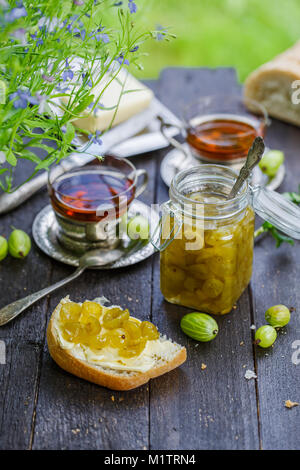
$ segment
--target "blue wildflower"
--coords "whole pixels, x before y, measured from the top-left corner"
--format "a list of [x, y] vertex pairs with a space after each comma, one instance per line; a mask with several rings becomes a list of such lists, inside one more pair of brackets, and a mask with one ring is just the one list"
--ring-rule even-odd
[[[25, 109], [27, 106], [27, 99], [21, 94], [20, 89], [19, 91], [12, 93], [9, 97], [10, 100], [15, 100], [13, 104], [14, 108], [16, 109], [20, 108], [21, 109]], [[16, 98], [18, 99], [15, 99]]]
[[77, 35], [75, 36], [80, 36], [82, 40], [84, 40], [86, 36], [86, 31], [83, 27], [83, 29], [80, 29], [76, 27], [73, 30], [73, 34]]
[[[66, 27], [66, 30], [77, 37], [80, 36], [82, 40], [84, 40], [86, 36], [86, 30], [84, 29], [84, 25], [82, 21], [79, 19], [78, 15], [73, 15], [70, 19], [68, 20], [64, 20], [62, 24], [62, 27]], [[71, 20], [70, 21], [69, 25], [68, 22], [69, 20]]]
[[84, 82], [86, 78], [86, 84], [90, 87], [94, 86], [93, 85], [92, 81], [89, 78], [88, 80], [88, 76], [84, 71], [82, 74], [82, 78]]
[[93, 136], [93, 134], [89, 134], [88, 137], [90, 139], [91, 143], [94, 143], [98, 145], [102, 145], [102, 140], [100, 139], [101, 133], [101, 131], [97, 130]]
[[62, 74], [63, 83], [64, 81], [65, 83], [68, 79], [71, 80], [72, 80], [74, 75], [71, 69], [65, 69]]
[[98, 42], [101, 40], [102, 41], [105, 43], [109, 43], [110, 40], [108, 34], [104, 33], [103, 32], [105, 28], [102, 26], [101, 26], [95, 31], [93, 31], [90, 33], [90, 37]]
[[109, 36], [105, 33], [100, 33], [102, 34], [97, 34], [96, 33], [95, 38], [98, 43], [101, 39], [102, 41], [102, 42], [106, 44], [109, 43], [110, 39], [109, 41]]
[[157, 25], [156, 28], [157, 31], [161, 31], [162, 32], [157, 32], [156, 35], [156, 40], [158, 40], [159, 41], [164, 39], [164, 36], [166, 32], [167, 34], [167, 29], [162, 27], [161, 25]]
[[37, 40], [37, 32], [33, 33], [35, 34], [30, 34], [31, 38], [34, 40], [36, 40], [36, 46], [41, 45], [45, 42], [43, 40], [42, 38], [38, 38]]
[[38, 27], [42, 34], [46, 34], [47, 33], [47, 29], [46, 24], [42, 24], [44, 25], [39, 25]]
[[130, 11], [131, 15], [132, 14], [137, 12], [137, 6], [133, 0], [128, 0], [128, 7]]
[[39, 104], [39, 103], [38, 99], [32, 96], [30, 92], [31, 91], [24, 91], [20, 89], [10, 95], [9, 98], [10, 100], [14, 100], [13, 105], [15, 109], [25, 109], [29, 103], [33, 105], [35, 105]]
[[[95, 108], [93, 112], [94, 116], [97, 116], [97, 111], [104, 108], [104, 105], [100, 103], [98, 103]], [[88, 109], [92, 109], [94, 107], [95, 103], [94, 101], [90, 103], [87, 107]]]
[[123, 1], [118, 1], [120, 2], [114, 3], [114, 7], [115, 5], [117, 7], [122, 5], [123, 3]]
[[65, 68], [65, 69], [62, 74], [62, 77], [64, 83], [67, 79], [72, 80], [74, 76], [74, 74], [70, 67], [69, 62], [68, 64], [68, 59], [66, 59]]
[[115, 59], [120, 65], [125, 64], [125, 65], [129, 65], [129, 61], [126, 59], [125, 59], [123, 54], [120, 54], [119, 57], [115, 58]]
[[9, 23], [12, 23], [17, 20], [23, 17], [25, 17], [27, 16], [27, 12], [25, 8], [21, 2], [18, 6], [14, 8], [10, 11], [5, 14], [5, 21]]
[[137, 51], [139, 48], [139, 46], [136, 46], [129, 51], [132, 52], [132, 53]]

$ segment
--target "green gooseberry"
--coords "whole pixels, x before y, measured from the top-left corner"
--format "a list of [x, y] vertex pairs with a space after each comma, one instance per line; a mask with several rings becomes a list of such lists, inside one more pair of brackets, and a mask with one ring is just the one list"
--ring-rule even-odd
[[181, 328], [184, 333], [188, 336], [198, 341], [203, 342], [209, 342], [213, 340], [217, 335], [219, 330], [218, 325], [214, 319], [210, 316], [203, 313], [194, 312], [185, 315], [181, 320]]
[[31, 247], [31, 240], [27, 233], [21, 230], [15, 229], [11, 234], [8, 241], [8, 248], [9, 252], [13, 257], [18, 258], [24, 258], [29, 254]]
[[286, 326], [289, 323], [290, 319], [290, 311], [286, 306], [282, 305], [279, 304], [268, 309], [265, 313], [265, 318], [267, 322], [268, 323], [275, 328], [278, 328]]
[[283, 152], [278, 150], [273, 150], [264, 154], [259, 164], [259, 166], [262, 172], [271, 178], [273, 178], [277, 173], [280, 167], [283, 163], [285, 158]]
[[140, 215], [136, 215], [136, 216], [129, 220], [127, 228], [128, 235], [131, 240], [136, 240], [140, 239], [145, 240], [149, 239], [149, 224], [148, 219]]
[[264, 325], [257, 330], [255, 334], [255, 344], [261, 347], [262, 348], [268, 348], [272, 346], [275, 341], [277, 337], [277, 333], [274, 327], [270, 325]]
[[6, 239], [2, 236], [0, 236], [0, 261], [1, 261], [7, 256], [8, 252], [8, 244]]

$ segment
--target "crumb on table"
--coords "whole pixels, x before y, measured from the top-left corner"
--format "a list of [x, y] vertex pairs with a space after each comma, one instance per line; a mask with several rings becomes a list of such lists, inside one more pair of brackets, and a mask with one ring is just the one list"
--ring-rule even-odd
[[300, 403], [294, 402], [293, 402], [290, 400], [286, 400], [285, 403], [285, 407], [289, 409], [293, 408], [300, 405], [298, 404]]
[[257, 375], [253, 371], [248, 369], [246, 372], [244, 377], [248, 380], [255, 379], [257, 378]]

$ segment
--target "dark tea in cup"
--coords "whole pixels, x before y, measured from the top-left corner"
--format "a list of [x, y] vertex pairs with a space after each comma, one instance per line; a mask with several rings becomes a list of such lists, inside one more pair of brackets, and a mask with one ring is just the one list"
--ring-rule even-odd
[[[86, 222], [97, 222], [108, 216], [107, 211], [114, 211], [116, 218], [122, 215], [134, 198], [135, 194], [135, 187], [133, 179], [121, 172], [112, 171], [108, 168], [102, 169], [100, 165], [95, 166], [91, 165], [63, 175], [54, 182], [51, 188], [50, 196], [54, 210], [60, 213], [62, 216]], [[120, 207], [120, 197], [126, 204]]]
[[57, 168], [53, 167], [49, 174], [49, 181], [48, 185], [51, 203], [55, 214], [58, 226], [57, 235], [58, 239], [67, 249], [81, 253], [93, 248], [113, 248], [119, 243], [118, 232], [118, 226], [122, 216], [128, 209], [133, 200], [144, 191], [148, 180], [147, 172], [142, 169], [137, 170], [131, 162], [125, 159], [108, 155], [100, 162], [97, 158], [89, 164], [69, 170], [61, 170], [57, 174]]

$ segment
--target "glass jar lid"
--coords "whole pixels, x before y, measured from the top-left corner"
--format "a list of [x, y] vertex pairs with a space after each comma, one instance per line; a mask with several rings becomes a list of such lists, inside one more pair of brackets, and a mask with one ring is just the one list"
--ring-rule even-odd
[[250, 187], [253, 207], [256, 213], [262, 218], [273, 225], [279, 230], [295, 239], [300, 239], [300, 208], [280, 194], [272, 190], [270, 190], [265, 187], [256, 186], [254, 187]]

